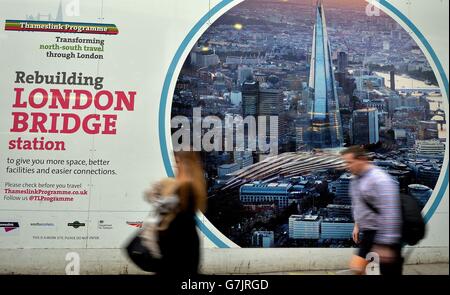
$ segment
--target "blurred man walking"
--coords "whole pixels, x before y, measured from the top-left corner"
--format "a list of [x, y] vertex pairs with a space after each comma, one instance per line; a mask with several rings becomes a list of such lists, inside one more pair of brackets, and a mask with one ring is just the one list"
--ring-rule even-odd
[[[402, 275], [403, 260], [401, 253], [402, 217], [401, 204], [398, 184], [392, 179], [390, 175], [370, 162], [365, 151], [362, 147], [355, 146], [342, 151], [341, 154], [346, 162], [348, 168], [354, 176], [351, 181], [349, 192], [352, 199], [352, 210], [355, 223], [353, 234], [353, 239], [359, 246], [358, 254], [354, 258], [352, 268], [363, 275], [367, 261], [366, 260], [370, 252], [375, 252], [379, 257], [381, 275]], [[362, 261], [366, 263], [356, 263]]]

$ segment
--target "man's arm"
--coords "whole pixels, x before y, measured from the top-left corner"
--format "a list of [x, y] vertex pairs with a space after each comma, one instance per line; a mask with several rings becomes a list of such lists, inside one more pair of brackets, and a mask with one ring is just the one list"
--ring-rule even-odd
[[352, 236], [353, 240], [357, 245], [359, 242], [359, 228], [357, 223], [355, 222], [353, 231]]

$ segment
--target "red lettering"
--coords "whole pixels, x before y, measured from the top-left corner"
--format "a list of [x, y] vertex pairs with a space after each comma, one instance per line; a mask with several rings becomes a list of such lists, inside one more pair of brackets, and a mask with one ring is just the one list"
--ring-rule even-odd
[[51, 118], [51, 126], [50, 130], [47, 131], [50, 133], [58, 133], [57, 124], [57, 118], [61, 115], [58, 113], [50, 113], [49, 115]]
[[23, 132], [27, 130], [28, 129], [28, 125], [27, 121], [29, 116], [28, 115], [27, 113], [23, 112], [14, 112], [12, 113], [13, 119], [13, 126], [10, 130], [10, 132]]
[[90, 120], [94, 119], [94, 121], [99, 121], [100, 119], [100, 115], [94, 114], [90, 114], [84, 118], [82, 125], [83, 130], [88, 134], [98, 134], [101, 126], [101, 123], [95, 122], [96, 123], [92, 123], [92, 129], [91, 127], [90, 129], [88, 124]]
[[70, 98], [71, 90], [65, 89], [64, 92], [64, 98], [62, 95], [60, 90], [56, 89], [50, 89], [50, 93], [52, 94], [52, 98], [51, 103], [49, 106], [49, 109], [56, 109], [60, 108], [65, 109], [69, 109]]
[[[74, 90], [75, 96], [75, 103], [73, 107], [71, 108], [76, 109], [87, 109], [92, 103], [92, 95], [90, 91], [84, 90]], [[81, 97], [83, 94], [86, 98], [85, 104], [82, 104]]]
[[128, 92], [129, 96], [129, 99], [123, 91], [116, 91], [115, 93], [117, 96], [117, 104], [114, 110], [123, 110], [122, 102], [124, 104], [127, 110], [132, 111], [134, 110], [134, 100], [136, 93], [135, 91], [130, 91]]
[[[100, 91], [95, 95], [94, 102], [95, 107], [99, 110], [106, 110], [110, 109], [113, 104], [113, 97], [111, 92], [105, 90], [101, 90], [103, 91]], [[101, 105], [100, 101], [101, 97], [102, 96], [103, 96], [107, 98], [107, 101], [105, 105]]]
[[[45, 106], [47, 104], [48, 100], [48, 94], [46, 90], [42, 88], [36, 88], [31, 91], [29, 95], [29, 103], [32, 108], [41, 108]], [[36, 96], [37, 94], [41, 94], [42, 96], [42, 100], [39, 104], [36, 100]]]
[[24, 88], [14, 88], [14, 90], [16, 94], [15, 102], [12, 106], [12, 107], [17, 108], [23, 108], [27, 107], [27, 103], [25, 102], [21, 102], [21, 99], [22, 93], [24, 90]]
[[47, 131], [46, 127], [44, 125], [47, 120], [47, 115], [44, 113], [31, 113], [32, 121], [32, 127], [29, 131], [29, 132], [34, 133], [41, 132], [46, 133]]
[[[61, 115], [63, 119], [63, 126], [61, 130], [60, 129], [60, 133], [69, 133], [67, 134], [75, 133], [80, 127], [80, 119], [78, 115], [74, 114], [66, 113], [68, 114], [61, 114]], [[69, 125], [69, 120], [72, 119], [73, 119], [73, 125], [71, 128]]]
[[116, 134], [116, 127], [117, 115], [103, 115], [104, 119], [105, 119], [104, 128], [102, 134]]

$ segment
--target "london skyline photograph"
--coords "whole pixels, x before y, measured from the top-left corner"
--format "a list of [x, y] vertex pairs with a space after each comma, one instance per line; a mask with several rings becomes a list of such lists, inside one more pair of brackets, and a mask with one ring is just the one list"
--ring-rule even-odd
[[[206, 216], [217, 229], [240, 247], [320, 247], [339, 248], [356, 246], [352, 240], [353, 220], [348, 188], [352, 175], [347, 172], [338, 151], [353, 145], [365, 146], [373, 163], [387, 172], [398, 182], [401, 193], [414, 196], [423, 208], [431, 197], [441, 171], [445, 149], [446, 125], [442, 94], [430, 64], [409, 33], [383, 12], [367, 15], [367, 2], [362, 0], [340, 1], [269, 1], [247, 0], [229, 10], [210, 26], [192, 49], [179, 75], [173, 97], [171, 118], [184, 117], [192, 125], [198, 118], [193, 109], [201, 110], [201, 119], [210, 116], [222, 120], [223, 124], [202, 123], [205, 128], [190, 136], [208, 138], [215, 147], [234, 147], [226, 150], [218, 148], [201, 152], [208, 188], [208, 208]], [[262, 141], [270, 143], [270, 151], [258, 149]], [[180, 126], [172, 124], [172, 135], [179, 134]], [[253, 118], [257, 124], [252, 124], [235, 118]], [[228, 131], [235, 137], [223, 137]]]

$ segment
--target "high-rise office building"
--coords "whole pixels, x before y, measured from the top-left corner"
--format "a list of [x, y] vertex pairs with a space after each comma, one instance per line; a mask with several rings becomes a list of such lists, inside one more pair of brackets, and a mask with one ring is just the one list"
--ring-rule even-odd
[[346, 52], [340, 51], [337, 55], [337, 70], [342, 73], [346, 71], [346, 69], [348, 66], [348, 55]]
[[352, 132], [353, 144], [357, 145], [374, 144], [379, 142], [379, 134], [378, 113], [377, 109], [373, 108], [363, 109], [357, 110], [353, 112], [352, 121]]
[[259, 92], [258, 115], [265, 116], [272, 116], [270, 115], [276, 116], [281, 114], [283, 110], [283, 97], [281, 89], [264, 88], [260, 88]]
[[[283, 115], [284, 110], [283, 107], [283, 95], [281, 89], [264, 88], [260, 88], [259, 92], [258, 111], [257, 110], [258, 121], [265, 117], [266, 123], [266, 138], [271, 138], [272, 141], [276, 141], [280, 142], [281, 139], [285, 139], [286, 135], [287, 127], [287, 123]], [[270, 124], [270, 116], [278, 118], [278, 124]], [[258, 129], [260, 126], [258, 122]]]
[[321, 1], [319, 1], [316, 10], [316, 22], [314, 27], [312, 53], [309, 82], [309, 86], [312, 90], [310, 99], [312, 100], [312, 108], [309, 110], [311, 115], [310, 135], [309, 136], [310, 146], [314, 148], [331, 148], [343, 146], [343, 138], [341, 120], [339, 110], [339, 105], [335, 82], [333, 67], [324, 11]]
[[242, 107], [243, 117], [250, 116], [255, 116], [256, 118], [259, 98], [259, 82], [253, 81], [247, 81], [243, 83], [242, 88]]

